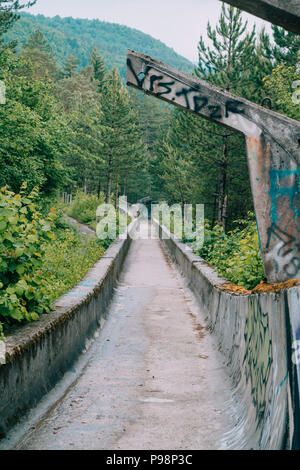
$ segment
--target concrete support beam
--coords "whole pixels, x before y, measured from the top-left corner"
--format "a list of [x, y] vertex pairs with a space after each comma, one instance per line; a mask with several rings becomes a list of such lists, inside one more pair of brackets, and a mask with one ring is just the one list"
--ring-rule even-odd
[[245, 135], [248, 154], [248, 161], [252, 191], [259, 231], [265, 274], [269, 283], [281, 282], [294, 278], [300, 278], [300, 123], [233, 95], [219, 90], [205, 82], [196, 79], [154, 60], [148, 56], [128, 50], [127, 63], [127, 84], [165, 101], [187, 110], [214, 122], [240, 132]]
[[220, 0], [254, 15], [295, 33], [300, 34], [300, 2], [297, 0]]

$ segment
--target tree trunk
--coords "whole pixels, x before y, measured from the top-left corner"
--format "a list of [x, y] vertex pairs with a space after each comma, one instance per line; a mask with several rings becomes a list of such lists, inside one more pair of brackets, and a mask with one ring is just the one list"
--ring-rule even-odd
[[108, 163], [109, 167], [108, 170], [107, 183], [106, 202], [108, 204], [110, 203], [111, 195], [112, 178], [113, 170], [112, 165], [113, 161], [112, 156], [112, 149], [111, 149], [109, 162]]
[[119, 189], [119, 185], [118, 180], [117, 178], [116, 185], [115, 200], [115, 209], [117, 209], [118, 205]]
[[[226, 195], [225, 196], [227, 180], [228, 158], [228, 137], [226, 136], [224, 137], [223, 154], [223, 160], [220, 180], [219, 197], [218, 223], [222, 224], [224, 230], [225, 230], [226, 220], [227, 204], [227, 200], [225, 203]], [[224, 221], [225, 219], [225, 223], [224, 225]]]
[[216, 220], [217, 204], [218, 193], [217, 192], [218, 188], [216, 185], [216, 191], [214, 195], [213, 212], [212, 214], [211, 229], [212, 230], [215, 224]]
[[98, 199], [100, 199], [101, 187], [101, 181], [99, 177], [98, 184], [97, 195]]
[[226, 228], [227, 214], [227, 209], [228, 197], [226, 194], [224, 201], [222, 213], [222, 224], [224, 232], [225, 232]]
[[85, 169], [84, 176], [84, 194], [86, 197], [87, 193], [87, 180], [86, 175], [86, 171]]

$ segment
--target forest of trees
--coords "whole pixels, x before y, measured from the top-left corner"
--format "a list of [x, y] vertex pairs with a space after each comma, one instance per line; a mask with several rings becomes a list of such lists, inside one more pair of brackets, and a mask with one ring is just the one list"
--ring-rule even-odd
[[20, 20], [11, 28], [6, 37], [10, 41], [17, 39], [19, 43], [18, 52], [27, 40], [32, 32], [38, 29], [42, 32], [47, 40], [51, 42], [52, 48], [56, 55], [58, 63], [61, 67], [67, 58], [74, 53], [78, 57], [79, 68], [87, 67], [94, 45], [98, 48], [108, 68], [115, 66], [119, 69], [121, 77], [125, 79], [127, 48], [137, 50], [153, 56], [162, 61], [176, 68], [188, 73], [192, 73], [193, 65], [189, 60], [181, 56], [160, 41], [142, 32], [123, 25], [109, 23], [97, 20], [54, 17], [50, 18], [40, 15], [36, 16], [22, 12]]
[[[133, 199], [143, 195], [145, 189], [144, 182], [147, 177], [147, 150], [142, 130], [138, 123], [138, 117], [128, 91], [124, 86], [116, 66], [108, 71], [95, 46], [89, 59], [89, 65], [78, 72], [78, 58], [73, 54], [69, 56], [61, 67], [57, 64], [51, 45], [40, 30], [34, 30], [20, 52], [16, 54], [15, 43], [2, 43], [0, 77], [6, 83], [6, 104], [0, 107], [1, 122], [0, 179], [0, 186], [8, 185], [13, 191], [17, 191], [25, 180], [28, 184], [28, 189], [38, 186], [43, 195], [50, 198], [56, 194], [58, 189], [75, 193], [77, 188], [82, 188], [86, 192], [105, 192], [107, 201], [111, 200], [111, 195], [120, 184], [120, 191], [125, 192]], [[142, 176], [137, 181], [136, 173]]]
[[[76, 48], [62, 60], [63, 54], [58, 59], [59, 46], [56, 40], [48, 41], [41, 28], [33, 29], [25, 42], [8, 41], [8, 31], [19, 31], [16, 26], [26, 21], [35, 26], [34, 17], [27, 14], [20, 19], [13, 17], [8, 21], [2, 13], [0, 31], [1, 36], [0, 77], [7, 86], [7, 103], [0, 106], [0, 186], [7, 185], [16, 192], [25, 180], [29, 189], [38, 186], [44, 197], [50, 198], [59, 191], [75, 192], [80, 189], [87, 193], [97, 194], [104, 193], [107, 201], [116, 200], [119, 194], [126, 194], [131, 203], [148, 194], [155, 200], [166, 200], [170, 203], [205, 203], [206, 218], [213, 226], [216, 221], [226, 230], [233, 228], [235, 220], [245, 218], [253, 208], [248, 172], [244, 138], [237, 133], [229, 131], [182, 110], [175, 109], [152, 98], [125, 87], [117, 67], [118, 55], [114, 66], [109, 67], [95, 43], [86, 57], [83, 68], [81, 56]], [[209, 45], [201, 37], [198, 48], [199, 62], [193, 72], [196, 76], [230, 92], [261, 104], [265, 97], [271, 97], [273, 109], [299, 120], [299, 106], [292, 101], [292, 83], [299, 79], [298, 54], [300, 46], [300, 37], [274, 26], [272, 38], [264, 30], [257, 32], [249, 29], [239, 10], [223, 5], [222, 13], [215, 30], [208, 24]], [[35, 24], [59, 25], [56, 30], [76, 33], [81, 24], [77, 20], [56, 18], [51, 20], [38, 16]], [[1, 8], [13, 3], [0, 1]]]

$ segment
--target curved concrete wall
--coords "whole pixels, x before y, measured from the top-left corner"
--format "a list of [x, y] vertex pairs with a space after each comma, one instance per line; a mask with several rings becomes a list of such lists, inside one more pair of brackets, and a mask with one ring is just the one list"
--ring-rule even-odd
[[[132, 238], [129, 236], [125, 239], [118, 238], [109, 248], [104, 255], [89, 271], [83, 280], [73, 289], [56, 301], [53, 313], [43, 315], [38, 322], [16, 329], [6, 338], [6, 365], [0, 365], [0, 438], [28, 411], [35, 406], [42, 396], [52, 388], [70, 367], [85, 348], [87, 341], [104, 322], [108, 306], [112, 297], [115, 284], [120, 272]], [[127, 233], [131, 234], [136, 228], [137, 221], [133, 221], [129, 227]]]
[[300, 370], [293, 359], [293, 343], [300, 338], [300, 286], [282, 290], [276, 293], [264, 293], [242, 295], [227, 291], [222, 288], [228, 281], [218, 277], [214, 270], [199, 257], [193, 254], [190, 248], [179, 242], [163, 228], [159, 226], [156, 220], [156, 227], [164, 245], [187, 279], [199, 302], [202, 310], [206, 316], [210, 330], [214, 334], [219, 347], [224, 356], [232, 382], [234, 400], [237, 404], [238, 414], [235, 428], [225, 436], [225, 447], [235, 449], [300, 449], [299, 426], [299, 386]]

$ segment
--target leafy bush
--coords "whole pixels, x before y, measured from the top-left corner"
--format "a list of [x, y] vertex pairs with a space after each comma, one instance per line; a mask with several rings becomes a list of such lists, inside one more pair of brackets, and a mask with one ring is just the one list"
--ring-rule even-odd
[[[104, 204], [105, 200], [105, 196], [102, 192], [99, 199], [96, 195], [90, 194], [86, 195], [82, 192], [77, 192], [77, 193], [71, 204], [66, 209], [67, 214], [82, 223], [89, 225], [92, 229], [96, 231], [97, 222], [96, 221], [96, 212], [99, 205]], [[121, 212], [122, 222], [122, 227], [123, 227], [129, 224], [131, 220], [129, 216]], [[117, 210], [116, 229], [116, 236], [118, 236], [120, 232], [120, 225], [119, 214]], [[114, 237], [109, 237], [109, 235], [107, 239], [102, 241], [102, 242], [106, 249], [111, 243], [114, 239]]]
[[79, 233], [76, 230], [69, 227], [68, 229], [60, 229], [56, 231], [56, 240], [44, 244], [44, 270], [43, 268], [44, 277], [47, 281], [46, 293], [50, 298], [52, 302], [72, 288], [84, 277], [88, 270], [105, 252], [105, 247], [100, 241], [95, 238], [91, 237], [87, 240], [83, 240]]
[[82, 191], [78, 191], [72, 202], [66, 211], [68, 215], [74, 218], [80, 222], [89, 225], [95, 223], [96, 219], [96, 210], [99, 205], [104, 203], [105, 199], [104, 195], [105, 194], [101, 193], [99, 198], [95, 195], [90, 194], [86, 196]]
[[55, 236], [53, 232], [55, 215], [55, 208], [51, 210], [46, 218], [42, 218], [36, 207], [35, 202], [38, 196], [38, 189], [34, 188], [29, 195], [26, 195], [27, 184], [24, 183], [19, 194], [15, 194], [6, 187], [0, 189], [0, 324], [3, 323], [5, 327], [9, 326], [17, 322], [38, 320], [40, 313], [49, 312], [51, 300], [46, 291], [47, 281], [43, 278], [44, 250], [43, 246], [46, 240], [54, 240]]
[[235, 284], [240, 285], [248, 289], [252, 289], [261, 282], [264, 276], [259, 240], [256, 223], [253, 219], [253, 214], [249, 213], [249, 220], [239, 220], [235, 222], [242, 228], [238, 228], [226, 234], [218, 223], [211, 231], [207, 222], [205, 226], [204, 245], [202, 249], [197, 252], [203, 259], [216, 268], [219, 275], [223, 276]]
[[0, 339], [4, 339], [4, 331], [14, 325], [38, 320], [41, 313], [50, 313], [52, 302], [76, 285], [99, 258], [104, 254], [106, 247], [106, 242], [100, 242], [95, 236], [88, 239], [83, 239], [76, 229], [70, 227], [63, 222], [62, 210], [52, 207], [47, 215], [44, 208], [45, 217], [37, 210], [37, 206], [41, 206], [41, 202], [38, 198], [38, 191], [36, 187], [29, 195], [25, 194], [28, 186], [24, 183], [19, 194], [15, 194], [6, 187], [0, 189]]

